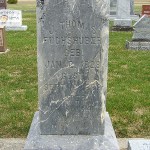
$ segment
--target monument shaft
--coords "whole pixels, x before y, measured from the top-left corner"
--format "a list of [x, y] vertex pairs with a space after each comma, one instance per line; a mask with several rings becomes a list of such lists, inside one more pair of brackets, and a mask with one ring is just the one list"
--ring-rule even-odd
[[108, 7], [109, 4], [107, 0], [44, 0], [46, 1], [40, 0], [37, 1], [38, 47], [38, 67], [39, 103], [40, 125], [41, 134], [46, 135], [96, 135], [103, 134], [104, 130], [105, 104], [107, 84], [107, 67], [108, 59], [107, 61], [108, 49], [108, 16], [109, 12]]

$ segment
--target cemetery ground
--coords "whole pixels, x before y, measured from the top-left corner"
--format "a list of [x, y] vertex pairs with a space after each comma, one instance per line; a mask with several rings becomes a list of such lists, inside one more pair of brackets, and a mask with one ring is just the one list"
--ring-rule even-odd
[[[23, 3], [20, 3], [16, 5], [9, 5], [7, 8], [24, 10], [23, 13], [23, 24], [26, 24], [28, 26], [28, 30], [24, 32], [16, 32], [12, 31], [7, 33], [7, 46], [10, 50], [8, 53], [0, 55], [0, 128], [0, 138], [13, 138], [26, 137], [32, 121], [34, 113], [38, 110], [37, 71], [36, 33], [36, 20], [35, 7], [34, 3], [28, 4], [28, 6]], [[150, 118], [150, 93], [149, 95], [150, 87], [150, 51], [130, 51], [126, 50], [125, 46], [126, 40], [131, 40], [132, 32], [110, 32], [109, 64], [108, 82], [107, 105], [107, 110], [110, 114], [118, 138], [133, 137], [150, 137], [150, 124], [149, 126]], [[139, 5], [136, 8], [137, 11], [141, 11]]]

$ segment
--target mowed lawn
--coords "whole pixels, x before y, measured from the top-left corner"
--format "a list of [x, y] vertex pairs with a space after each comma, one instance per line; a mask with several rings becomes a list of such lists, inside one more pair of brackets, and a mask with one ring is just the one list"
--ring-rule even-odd
[[[23, 4], [24, 5], [9, 5], [9, 8], [21, 9], [25, 10], [29, 10], [31, 12], [23, 12], [23, 24], [28, 26], [28, 30], [24, 32], [7, 32], [7, 46], [10, 50], [8, 53], [0, 55], [0, 128], [0, 137], [6, 138], [15, 137], [26, 137], [31, 124], [34, 113], [38, 110], [37, 74], [37, 70], [36, 33], [36, 15], [34, 11], [35, 7], [33, 4], [27, 7]], [[150, 136], [150, 51], [129, 51], [125, 49], [126, 40], [130, 40], [132, 36], [132, 32], [110, 32], [109, 64], [108, 83], [107, 110], [110, 114], [117, 136], [118, 137], [146, 137]]]

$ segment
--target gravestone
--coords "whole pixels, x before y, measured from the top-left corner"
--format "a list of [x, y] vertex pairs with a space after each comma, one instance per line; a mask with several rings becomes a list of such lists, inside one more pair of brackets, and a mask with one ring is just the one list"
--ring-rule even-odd
[[130, 15], [134, 15], [134, 0], [130, 0]]
[[[110, 0], [110, 15], [116, 15], [117, 9], [117, 0]], [[134, 0], [130, 0], [130, 15], [134, 15]]]
[[4, 26], [0, 26], [0, 52], [5, 52], [6, 50], [6, 42], [5, 31]]
[[140, 19], [139, 21], [134, 24], [134, 31], [133, 35], [132, 40], [131, 42], [127, 41], [127, 47], [128, 49], [143, 50], [150, 50], [150, 16], [146, 15], [143, 15]]
[[2, 9], [6, 9], [7, 6], [6, 1], [7, 0], [0, 0], [0, 11]]
[[142, 5], [142, 15], [144, 15], [145, 14], [150, 16], [150, 5]]
[[132, 25], [132, 20], [130, 18], [130, 7], [131, 3], [130, 5], [130, 0], [118, 0], [117, 7], [117, 17], [114, 21], [114, 26], [120, 28], [130, 28]]
[[6, 26], [5, 27], [7, 31], [10, 30], [27, 30], [27, 26], [26, 25], [22, 25], [22, 11], [18, 10], [14, 10], [2, 9], [4, 10], [0, 10], [0, 25]]
[[117, 7], [117, 0], [110, 0], [110, 15], [116, 15]]
[[52, 0], [46, 1], [37, 0], [37, 18], [38, 52], [38, 83], [39, 111], [35, 113], [35, 114], [27, 139], [27, 141], [24, 150], [33, 149], [66, 150], [105, 150], [109, 149], [114, 150], [119, 150], [114, 131], [108, 113], [106, 113], [106, 100], [107, 80], [108, 60], [109, 30], [108, 15], [109, 17], [109, 1], [107, 0], [100, 1], [94, 0], [80, 0], [76, 1], [72, 0], [62, 0], [56, 1]]
[[129, 140], [128, 145], [128, 150], [150, 150], [150, 140], [146, 139], [142, 139], [144, 140]]
[[[121, 15], [125, 13], [129, 13], [128, 14], [127, 17], [129, 18], [121, 18], [124, 19], [130, 19], [136, 21], [140, 20], [139, 19], [139, 16], [135, 15], [134, 12], [134, 0], [126, 0], [128, 1], [124, 0], [123, 1], [121, 0], [110, 0], [110, 13], [109, 20], [114, 21], [116, 19], [121, 19], [119, 18], [118, 17], [118, 13]], [[127, 12], [126, 11], [127, 8]]]

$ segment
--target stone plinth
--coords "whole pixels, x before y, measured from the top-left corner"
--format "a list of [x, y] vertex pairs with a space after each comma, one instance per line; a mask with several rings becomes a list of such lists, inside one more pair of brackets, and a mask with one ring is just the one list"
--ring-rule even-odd
[[115, 19], [114, 24], [114, 26], [129, 27], [132, 26], [132, 20], [130, 19]]
[[119, 150], [118, 143], [116, 138], [115, 133], [113, 129], [111, 121], [109, 117], [108, 113], [106, 113], [104, 135], [93, 136], [91, 135], [47, 135], [41, 135], [40, 132], [40, 127], [39, 112], [36, 112], [30, 129], [29, 135], [28, 135], [24, 150]]

